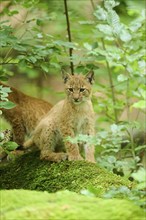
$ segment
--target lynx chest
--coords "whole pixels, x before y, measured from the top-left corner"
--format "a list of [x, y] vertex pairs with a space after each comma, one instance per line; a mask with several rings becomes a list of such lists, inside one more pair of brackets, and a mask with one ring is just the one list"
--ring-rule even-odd
[[90, 122], [89, 123], [90, 119], [90, 117], [89, 119], [86, 115], [82, 114], [83, 115], [78, 115], [80, 116], [76, 117], [73, 123], [73, 125], [74, 131], [76, 135], [80, 134], [84, 134], [86, 129], [87, 129], [88, 126]]

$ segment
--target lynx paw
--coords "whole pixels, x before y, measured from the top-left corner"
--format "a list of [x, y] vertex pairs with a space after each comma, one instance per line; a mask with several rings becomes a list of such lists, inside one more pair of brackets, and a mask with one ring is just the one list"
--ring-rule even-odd
[[68, 157], [66, 153], [58, 153], [58, 157], [56, 161], [54, 162], [60, 162], [66, 160]]
[[95, 159], [87, 159], [85, 160], [91, 163], [96, 163]]
[[15, 150], [11, 152], [10, 155], [7, 155], [7, 160], [10, 161], [14, 159], [19, 156], [23, 155], [24, 153], [24, 151], [22, 150]]
[[40, 159], [48, 160], [51, 161], [56, 162], [60, 162], [66, 160], [68, 156], [67, 155], [66, 153], [61, 153], [47, 152], [41, 152]]
[[69, 161], [80, 160], [85, 160], [79, 155], [69, 155], [68, 158]]
[[3, 151], [4, 152], [0, 152], [0, 162], [4, 160], [7, 156], [7, 154]]

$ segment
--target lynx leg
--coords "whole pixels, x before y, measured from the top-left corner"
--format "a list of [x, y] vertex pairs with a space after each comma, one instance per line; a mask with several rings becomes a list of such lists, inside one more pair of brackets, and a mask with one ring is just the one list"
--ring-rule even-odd
[[95, 149], [93, 145], [91, 146], [90, 146], [87, 144], [86, 143], [84, 147], [85, 149], [85, 157], [87, 161], [95, 163], [96, 162], [95, 159], [94, 155]]
[[[43, 159], [56, 162], [61, 162], [59, 161], [66, 160], [67, 158], [67, 154], [63, 152], [55, 152], [56, 149], [55, 149], [58, 142], [58, 138], [53, 128], [51, 129], [47, 127], [47, 128], [42, 131], [41, 136], [38, 132], [38, 134], [36, 134], [38, 139], [38, 144], [41, 151], [40, 155], [40, 159]], [[35, 137], [34, 140], [35, 142]]]
[[18, 145], [23, 146], [23, 145], [25, 138], [25, 129], [22, 124], [20, 125], [21, 124], [13, 126], [13, 141], [15, 141]]
[[77, 144], [73, 144], [69, 142], [66, 142], [65, 145], [66, 150], [68, 155], [68, 159], [69, 161], [78, 160], [83, 160], [83, 159], [79, 152], [79, 148]]

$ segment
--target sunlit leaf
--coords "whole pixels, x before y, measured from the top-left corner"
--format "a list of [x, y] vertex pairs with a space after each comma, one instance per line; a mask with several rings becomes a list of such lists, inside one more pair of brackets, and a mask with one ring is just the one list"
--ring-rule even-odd
[[145, 100], [141, 100], [137, 102], [132, 105], [132, 107], [141, 109], [145, 109], [146, 107], [146, 101]]
[[9, 151], [13, 151], [13, 150], [17, 149], [18, 145], [17, 143], [10, 141], [5, 143], [4, 144], [5, 149]]
[[117, 80], [120, 82], [126, 81], [128, 78], [128, 76], [121, 74], [119, 76], [118, 74]]

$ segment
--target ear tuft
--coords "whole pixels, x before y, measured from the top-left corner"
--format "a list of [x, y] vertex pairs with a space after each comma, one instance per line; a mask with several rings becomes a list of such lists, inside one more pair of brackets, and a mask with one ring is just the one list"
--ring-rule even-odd
[[62, 77], [64, 81], [65, 84], [68, 80], [70, 76], [68, 73], [63, 70], [62, 71]]
[[89, 72], [88, 72], [86, 76], [87, 81], [91, 84], [95, 83], [94, 82], [94, 74], [93, 70]]

